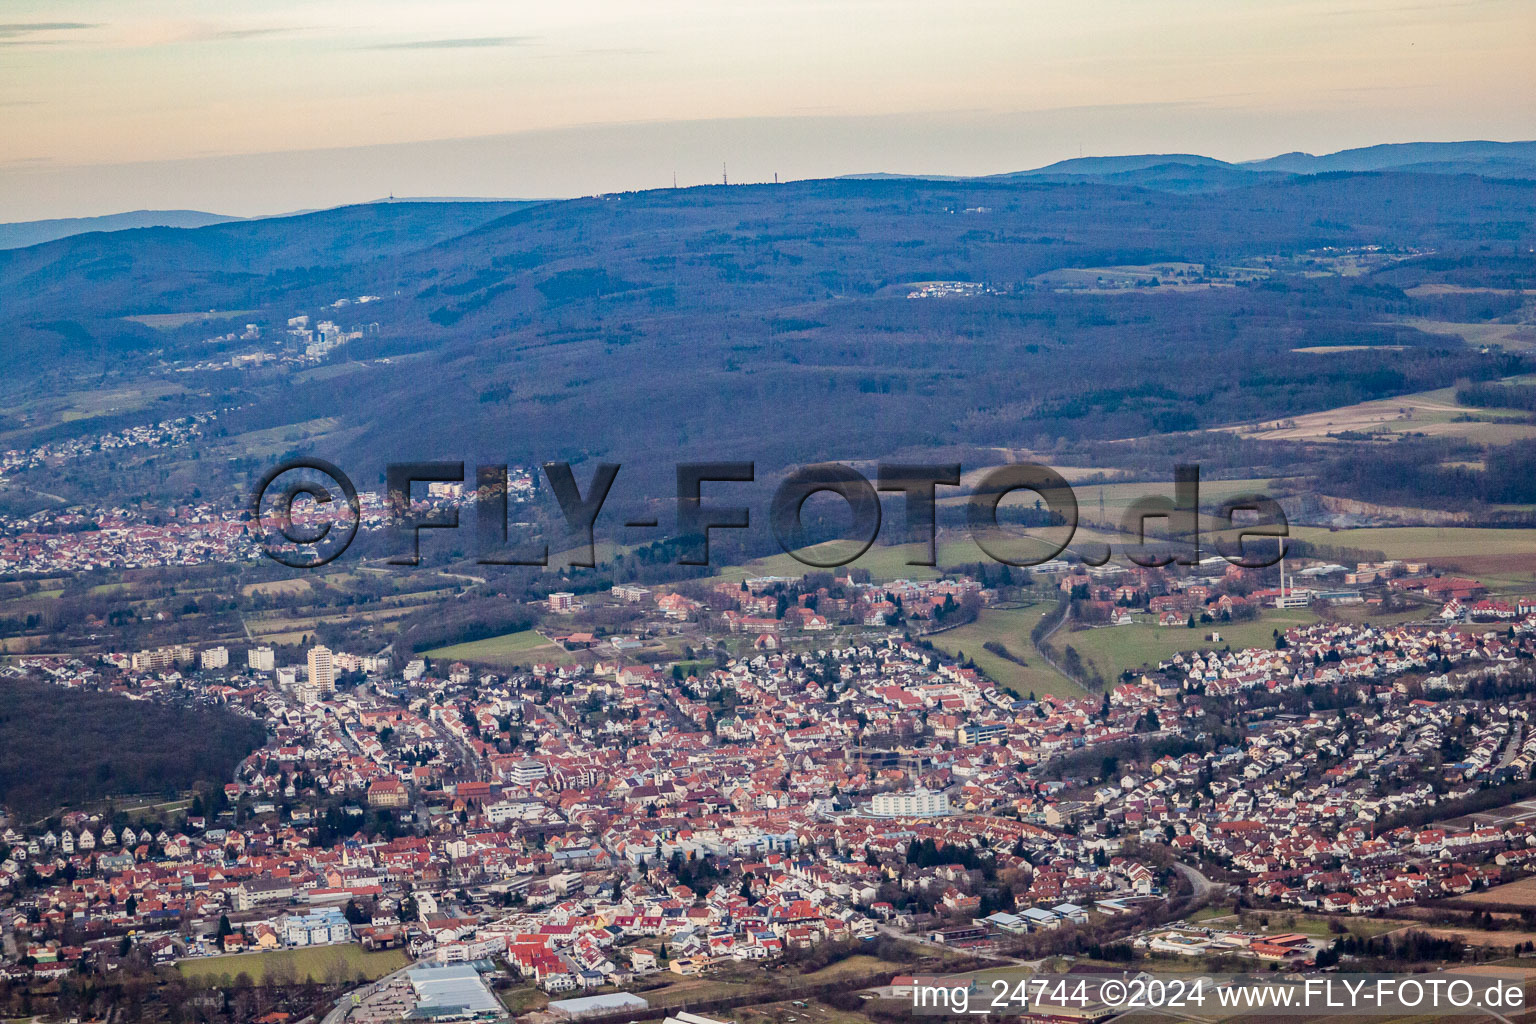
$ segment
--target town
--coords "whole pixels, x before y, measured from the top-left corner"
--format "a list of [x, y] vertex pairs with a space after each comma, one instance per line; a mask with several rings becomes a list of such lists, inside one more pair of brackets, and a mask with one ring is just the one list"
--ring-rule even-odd
[[[1213, 560], [1187, 571], [1047, 563], [1028, 573], [879, 581], [860, 571], [548, 593], [527, 663], [502, 670], [464, 658], [226, 642], [17, 658], [0, 685], [41, 684], [135, 701], [206, 706], [258, 722], [265, 739], [226, 780], [164, 810], [74, 810], [30, 822], [12, 814], [0, 834], [7, 980], [27, 986], [77, 972], [162, 964], [205, 977], [234, 977], [253, 956], [332, 947], [385, 958], [391, 972], [350, 1010], [359, 1022], [442, 1008], [424, 994], [441, 982], [459, 993], [451, 1012], [505, 1016], [524, 990], [575, 1017], [667, 1004], [673, 990], [746, 966], [894, 942], [933, 958], [1092, 956], [1244, 958], [1299, 967], [1338, 962], [1351, 921], [1382, 919], [1519, 881], [1536, 869], [1536, 816], [1518, 806], [1536, 772], [1536, 602], [1487, 599], [1478, 580], [1435, 573], [1429, 564], [1299, 562], [1276, 573]], [[947, 624], [973, 620], [1021, 592], [1044, 593], [1077, 630], [1156, 629], [1180, 639], [1180, 651], [1077, 696], [1009, 692], [973, 663], [937, 647]], [[1376, 609], [1405, 607], [1387, 619], [1333, 617], [1271, 630], [1265, 647], [1232, 648], [1220, 632], [1282, 609]], [[1333, 932], [1270, 931], [1254, 920], [1329, 919]], [[354, 980], [362, 961], [336, 960], [331, 983]]]

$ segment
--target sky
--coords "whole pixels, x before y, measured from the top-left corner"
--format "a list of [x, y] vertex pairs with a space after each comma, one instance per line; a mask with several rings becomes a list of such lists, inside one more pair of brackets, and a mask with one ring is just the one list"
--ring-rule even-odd
[[1530, 0], [872, 0], [562, 0], [558, 4], [503, 0], [0, 0], [0, 221], [101, 214], [141, 208], [192, 208], [237, 215], [267, 214], [395, 195], [549, 197], [720, 180], [722, 163], [733, 182], [868, 172], [979, 174], [1019, 170], [1079, 155], [1193, 151], [1230, 160], [1403, 141], [1536, 138], [1536, 17]]

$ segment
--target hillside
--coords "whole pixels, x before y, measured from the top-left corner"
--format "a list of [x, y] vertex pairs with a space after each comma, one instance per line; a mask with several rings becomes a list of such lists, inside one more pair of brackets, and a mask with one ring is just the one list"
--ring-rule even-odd
[[[1263, 159], [1236, 163], [1194, 154], [1145, 154], [1067, 159], [1037, 168], [970, 180], [1009, 181], [1067, 181], [1133, 185], [1162, 191], [1191, 192], [1245, 187], [1290, 175], [1312, 175], [1343, 172], [1393, 172], [1446, 175], [1470, 174], [1497, 178], [1528, 179], [1536, 176], [1536, 142], [1472, 142], [1388, 144], [1347, 150], [1322, 155], [1294, 152]], [[902, 177], [876, 174], [856, 176], [871, 179]]]
[[[612, 459], [626, 463], [627, 493], [667, 494], [672, 463], [683, 458], [757, 460], [761, 475], [804, 461], [993, 450], [998, 445], [1048, 450], [1288, 416], [1518, 371], [1520, 358], [1416, 325], [1514, 315], [1519, 296], [1456, 292], [1442, 283], [1531, 287], [1531, 273], [1516, 251], [1536, 240], [1536, 193], [1519, 183], [1469, 179], [1450, 190], [1438, 175], [1359, 173], [1264, 178], [1249, 187], [1173, 193], [1097, 182], [839, 180], [630, 193], [524, 206], [404, 204], [198, 229], [87, 236], [0, 255], [0, 321], [24, 356], [9, 383], [20, 395], [37, 375], [76, 374], [81, 388], [161, 373], [178, 388], [160, 404], [167, 413], [221, 407], [220, 431], [239, 437], [305, 422], [305, 448], [345, 462], [364, 480], [398, 458]], [[210, 352], [205, 323], [153, 331], [125, 314], [222, 308], [277, 329], [293, 314], [327, 315], [335, 298], [367, 293], [378, 330], [317, 371], [180, 372]], [[209, 488], [209, 465], [189, 462], [156, 471], [158, 487]], [[1252, 476], [1281, 470], [1293, 453], [1247, 453]], [[42, 489], [113, 486], [117, 478], [83, 473]], [[48, 437], [119, 422], [57, 418]], [[1187, 436], [1207, 460], [1236, 438]], [[931, 281], [970, 283], [969, 290], [913, 299]], [[1132, 447], [1114, 457], [1147, 462]]]
[[[264, 730], [260, 722], [217, 709], [192, 709], [95, 692], [72, 690], [37, 682], [9, 679], [0, 683], [0, 804], [15, 810], [25, 821], [44, 816], [64, 807], [80, 807], [120, 795], [174, 796], [196, 784], [224, 785], [238, 763], [264, 740]], [[53, 770], [67, 764], [69, 771]]]
[[141, 210], [125, 213], [91, 217], [54, 219], [0, 224], [0, 249], [22, 248], [86, 232], [106, 232], [149, 227], [194, 228], [233, 221], [237, 218], [191, 210]]
[[230, 301], [247, 302], [263, 277], [276, 271], [359, 264], [385, 256], [419, 249], [463, 233], [524, 204], [505, 202], [432, 202], [364, 204], [287, 217], [235, 221], [194, 229], [155, 227], [76, 235], [39, 245], [0, 252], [0, 279], [11, 317], [22, 318], [48, 310], [112, 316], [179, 311], [192, 292], [210, 308]]

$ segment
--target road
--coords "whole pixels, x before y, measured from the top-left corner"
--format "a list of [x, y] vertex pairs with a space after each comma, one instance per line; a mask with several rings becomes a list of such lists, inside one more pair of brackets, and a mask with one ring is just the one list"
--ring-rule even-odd
[[1071, 615], [1069, 606], [1067, 611], [1063, 613], [1054, 625], [1042, 635], [1034, 644], [1035, 650], [1048, 665], [1064, 678], [1080, 686], [1084, 685], [1063, 669], [1050, 655], [1047, 643], [1052, 636], [1067, 622]]
[[322, 1020], [320, 1024], [342, 1024], [354, 1006], [354, 994], [361, 998], [376, 991], [398, 976], [419, 965], [413, 962], [374, 981], [347, 991], [340, 996], [335, 1005]]
[[1191, 903], [1186, 911], [1194, 910], [1206, 904], [1211, 898], [1224, 895], [1229, 888], [1226, 884], [1212, 882], [1197, 869], [1190, 865], [1176, 861], [1171, 866], [1177, 871], [1190, 883], [1192, 891]]

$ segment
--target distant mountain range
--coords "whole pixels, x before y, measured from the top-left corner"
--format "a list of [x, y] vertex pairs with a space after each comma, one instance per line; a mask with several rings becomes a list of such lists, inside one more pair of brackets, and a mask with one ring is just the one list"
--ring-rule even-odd
[[[258, 220], [297, 216], [319, 211], [305, 210], [274, 215], [270, 218], [243, 218], [192, 210], [140, 210], [124, 213], [90, 217], [53, 219], [22, 222], [0, 223], [0, 250], [22, 248], [90, 232], [107, 232], [154, 227], [197, 228], [243, 220]], [[422, 197], [402, 198], [391, 196], [359, 205], [394, 203], [491, 203], [528, 201], [464, 197]]]
[[[1293, 152], [1261, 160], [1234, 163], [1195, 154], [1146, 154], [1122, 156], [1073, 158], [1030, 170], [986, 176], [982, 180], [1005, 181], [1023, 180], [1080, 181], [1145, 187], [1174, 192], [1198, 192], [1250, 186], [1264, 180], [1293, 175], [1313, 175], [1342, 172], [1395, 172], [1479, 175], [1492, 178], [1513, 179], [1536, 178], [1536, 141], [1512, 142], [1470, 141], [1440, 143], [1426, 142], [1379, 145], [1321, 155]], [[953, 176], [866, 174], [847, 177], [873, 179], [911, 177], [938, 180], [976, 180]]]
[[[1198, 193], [1245, 187], [1288, 176], [1348, 172], [1394, 172], [1444, 174], [1470, 174], [1499, 179], [1536, 179], [1536, 141], [1511, 142], [1469, 141], [1389, 144], [1345, 150], [1323, 155], [1293, 152], [1261, 160], [1234, 163], [1196, 154], [1154, 154], [1072, 158], [1029, 170], [982, 176], [869, 173], [842, 176], [854, 180], [914, 179], [940, 181], [1079, 181], [1147, 188], [1173, 193]], [[241, 220], [258, 220], [274, 218], [240, 218], [193, 210], [140, 210], [121, 214], [0, 224], [0, 250], [21, 248], [90, 232], [108, 232], [151, 227], [195, 228]], [[462, 197], [421, 197], [399, 198], [391, 196], [358, 205], [394, 203], [525, 203], [539, 200]], [[305, 210], [273, 216], [286, 217], [320, 211]]]
[[[1522, 371], [1524, 363], [1413, 328], [1405, 319], [1481, 324], [1518, 310], [1531, 273], [1523, 250], [1536, 241], [1536, 190], [1524, 181], [1404, 174], [1250, 171], [1214, 163], [1143, 165], [1142, 175], [1246, 175], [1248, 187], [1182, 192], [1087, 180], [830, 180], [670, 189], [540, 203], [388, 202], [197, 228], [96, 232], [0, 253], [0, 337], [6, 338], [8, 408], [23, 409], [29, 395], [101, 391], [122, 381], [175, 380], [175, 398], [80, 419], [40, 407], [11, 446], [216, 408], [229, 435], [325, 421], [301, 446], [373, 480], [387, 460], [452, 456], [623, 458], [631, 495], [663, 493], [677, 461], [751, 457], [766, 467], [958, 446], [1133, 438], [1282, 416]], [[299, 314], [377, 326], [315, 370], [228, 363], [242, 351], [283, 351], [287, 319]], [[1371, 247], [1386, 253], [1372, 274], [1312, 274], [1307, 253]], [[987, 283], [973, 296], [907, 301], [916, 282]], [[1147, 267], [1147, 281], [1123, 288], [1095, 282], [1113, 267]], [[1087, 287], [1063, 290], [1039, 282], [1042, 274], [1074, 269]], [[256, 343], [224, 337], [249, 322], [262, 327]], [[1275, 266], [1255, 281], [1234, 279], [1235, 267]], [[335, 303], [362, 294], [379, 297], [362, 312]], [[1293, 354], [1326, 345], [1340, 350], [1324, 359]], [[151, 325], [145, 314], [198, 314]], [[1419, 284], [1467, 287], [1412, 295]]]
[[233, 221], [239, 218], [192, 210], [141, 210], [124, 213], [91, 217], [54, 219], [0, 224], [0, 249], [21, 248], [88, 232], [158, 227], [195, 228]]

